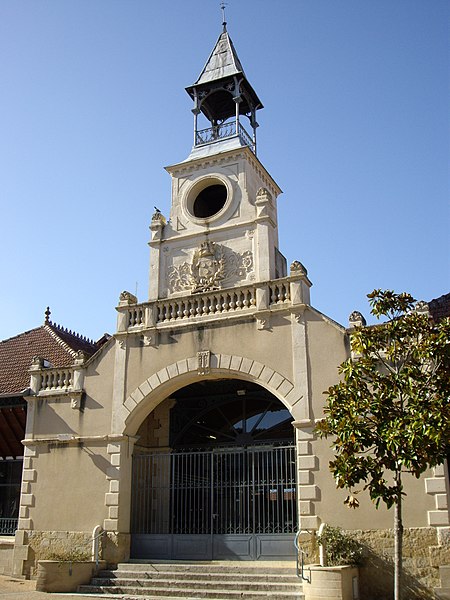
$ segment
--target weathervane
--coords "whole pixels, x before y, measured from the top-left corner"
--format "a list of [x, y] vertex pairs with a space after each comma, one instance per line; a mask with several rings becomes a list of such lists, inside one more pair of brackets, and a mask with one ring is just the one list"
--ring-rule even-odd
[[226, 31], [226, 27], [227, 23], [225, 19], [225, 8], [227, 5], [228, 4], [222, 1], [220, 4], [220, 6], [222, 13], [222, 23], [224, 31]]

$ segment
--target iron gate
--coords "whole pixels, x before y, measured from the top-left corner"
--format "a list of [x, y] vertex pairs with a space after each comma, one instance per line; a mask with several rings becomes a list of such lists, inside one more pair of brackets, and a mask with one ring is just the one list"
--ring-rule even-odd
[[132, 552], [135, 558], [232, 558], [247, 559], [291, 557], [294, 553], [293, 540], [297, 525], [295, 446], [273, 447], [259, 446], [247, 449], [217, 449], [210, 451], [142, 454], [134, 456], [133, 472], [132, 525]]

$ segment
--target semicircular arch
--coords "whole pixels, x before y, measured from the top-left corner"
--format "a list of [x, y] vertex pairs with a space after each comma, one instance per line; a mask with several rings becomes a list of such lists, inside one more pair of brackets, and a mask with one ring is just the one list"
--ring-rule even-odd
[[202, 378], [206, 380], [223, 377], [247, 380], [260, 385], [275, 396], [293, 414], [294, 407], [301, 399], [292, 382], [282, 374], [265, 365], [251, 359], [235, 355], [211, 355], [210, 366], [199, 373], [198, 356], [177, 361], [153, 374], [138, 386], [125, 400], [121, 412], [121, 424], [119, 433], [134, 435], [145, 417], [173, 392]]

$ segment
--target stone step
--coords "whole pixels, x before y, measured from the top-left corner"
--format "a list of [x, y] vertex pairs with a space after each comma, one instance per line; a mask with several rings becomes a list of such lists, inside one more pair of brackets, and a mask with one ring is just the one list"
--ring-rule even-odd
[[99, 596], [106, 595], [116, 598], [160, 598], [169, 599], [182, 597], [187, 600], [213, 599], [218, 600], [261, 600], [269, 597], [273, 600], [304, 600], [301, 583], [296, 574], [295, 562], [252, 562], [242, 563], [227, 561], [195, 562], [142, 562], [122, 563], [114, 570], [103, 570], [92, 580], [90, 585], [79, 586], [79, 593]]
[[235, 562], [231, 561], [191, 562], [185, 561], [177, 563], [167, 562], [134, 562], [130, 561], [129, 563], [119, 563], [115, 572], [120, 571], [125, 571], [156, 572], [160, 571], [169, 572], [185, 572], [187, 571], [201, 573], [201, 572], [220, 573], [234, 573], [236, 572], [254, 574], [252, 573], [268, 573], [290, 575], [296, 575], [296, 566], [295, 562], [289, 561], [276, 562], [266, 561], [257, 561]]
[[109, 579], [95, 578], [91, 581], [91, 585], [99, 587], [101, 586], [119, 588], [139, 587], [146, 588], [161, 587], [169, 583], [172, 588], [185, 588], [189, 583], [197, 587], [201, 586], [205, 590], [219, 587], [224, 590], [239, 588], [241, 590], [254, 590], [270, 592], [275, 591], [296, 591], [298, 588], [298, 582], [273, 581], [257, 579], [253, 581], [249, 579], [245, 580], [236, 578], [230, 581], [217, 579], [209, 580], [205, 579], [201, 580], [190, 580], [187, 584], [186, 580], [173, 579], [171, 580], [151, 577], [146, 579]]
[[[127, 599], [134, 596], [139, 597], [145, 596], [147, 598], [155, 597], [158, 598], [180, 598], [179, 588], [175, 588], [170, 586], [158, 587], [149, 589], [141, 587], [127, 587], [119, 588], [104, 586], [94, 586], [84, 585], [79, 587], [78, 594], [103, 595], [107, 595], [116, 598], [123, 598], [125, 594]], [[182, 596], [186, 600], [208, 599], [221, 600], [260, 600], [268, 597], [268, 591], [248, 590], [243, 590], [239, 588], [229, 590], [217, 589], [189, 588], [184, 586]], [[300, 591], [270, 591], [270, 600], [303, 600], [305, 595]]]
[[276, 582], [285, 583], [298, 583], [298, 577], [294, 574], [281, 574], [277, 572], [266, 573], [266, 571], [250, 573], [240, 571], [226, 572], [220, 572], [198, 571], [191, 570], [185, 571], [162, 571], [150, 572], [130, 570], [121, 570], [107, 571], [105, 570], [98, 573], [93, 582], [106, 580], [110, 581], [129, 580], [137, 580], [142, 579], [149, 580], [155, 578], [162, 580], [168, 579], [171, 580], [175, 579], [186, 581], [235, 581], [236, 579], [240, 581]]

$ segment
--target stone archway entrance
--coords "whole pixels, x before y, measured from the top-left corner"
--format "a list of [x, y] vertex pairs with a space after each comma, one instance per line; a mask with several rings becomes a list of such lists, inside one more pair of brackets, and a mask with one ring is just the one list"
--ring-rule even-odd
[[[168, 446], [144, 448], [139, 442], [133, 459], [132, 536], [132, 556], [137, 558], [198, 559], [231, 559], [246, 560], [287, 558], [294, 556], [293, 540], [297, 525], [296, 475], [294, 436], [290, 412], [271, 394], [256, 384], [234, 379], [228, 380], [203, 381], [183, 388], [173, 395], [165, 409], [167, 428], [165, 437], [161, 432], [159, 438], [168, 442]], [[148, 434], [149, 424], [144, 423], [140, 429]]]

